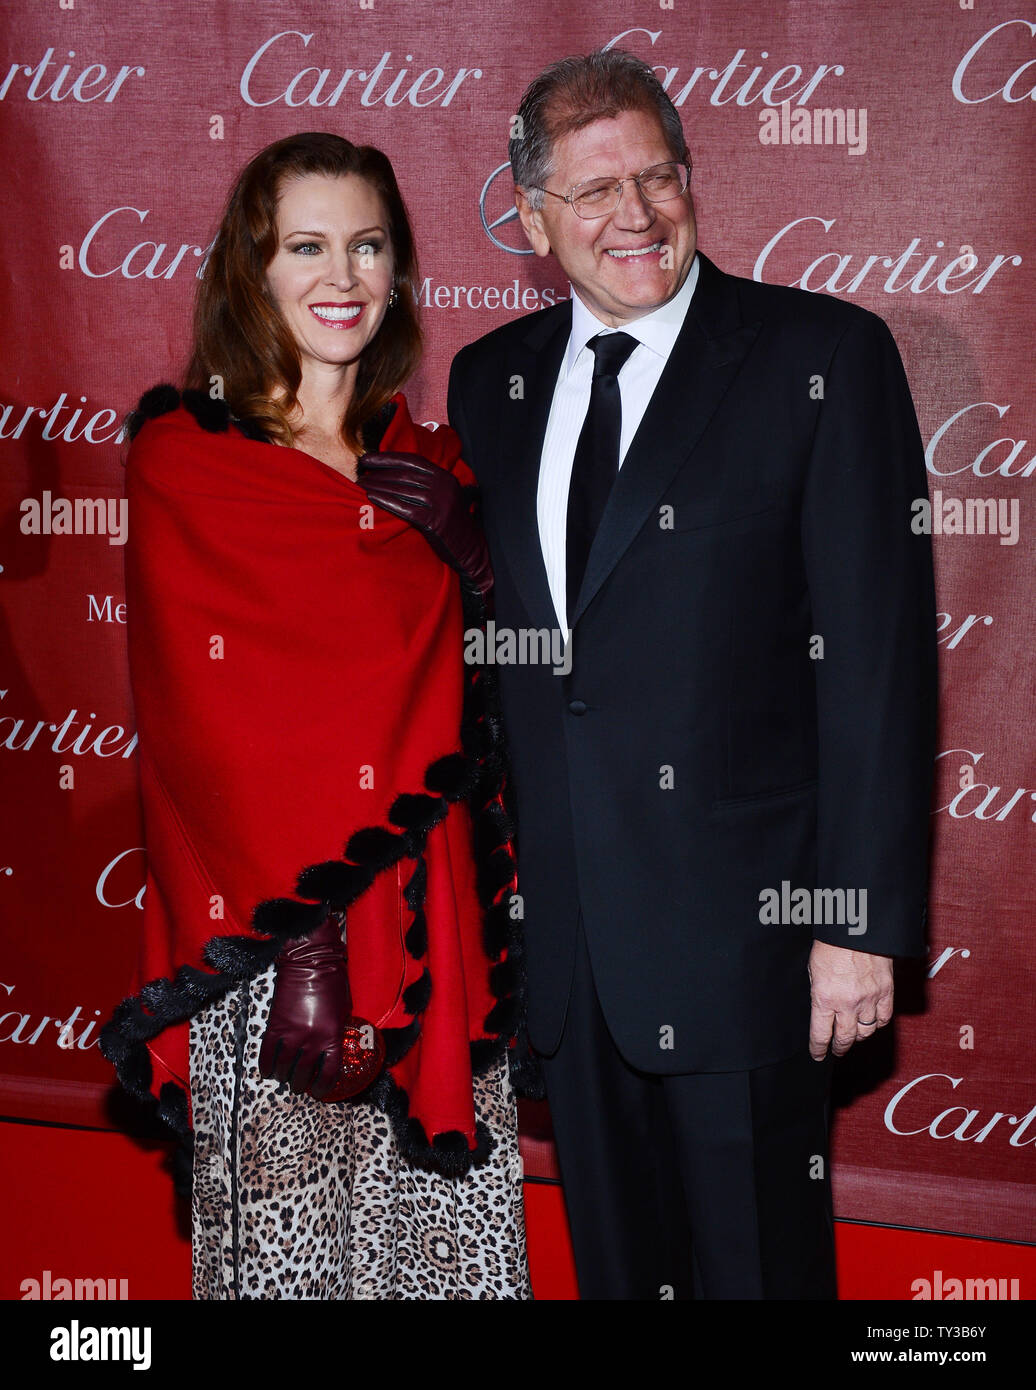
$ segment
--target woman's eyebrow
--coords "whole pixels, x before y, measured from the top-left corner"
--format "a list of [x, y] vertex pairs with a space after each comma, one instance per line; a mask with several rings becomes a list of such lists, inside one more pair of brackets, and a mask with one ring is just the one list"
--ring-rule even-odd
[[[298, 235], [308, 236], [318, 238], [323, 238], [326, 234], [322, 232], [318, 231], [303, 229], [297, 229], [286, 234], [287, 237]], [[384, 232], [384, 229], [379, 225], [369, 226], [351, 234], [353, 236], [361, 235], [365, 233], [373, 231]]]

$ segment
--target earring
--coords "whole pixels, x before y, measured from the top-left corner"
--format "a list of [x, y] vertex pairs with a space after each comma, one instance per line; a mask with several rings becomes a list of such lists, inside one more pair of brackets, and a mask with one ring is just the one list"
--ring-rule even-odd
[[394, 307], [398, 301], [398, 293], [396, 287], [393, 285], [388, 298], [388, 307]]

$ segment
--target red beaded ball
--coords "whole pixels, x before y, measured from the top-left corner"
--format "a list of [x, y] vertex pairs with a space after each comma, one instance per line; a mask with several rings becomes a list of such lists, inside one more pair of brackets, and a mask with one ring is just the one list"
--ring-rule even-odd
[[380, 1030], [362, 1018], [351, 1016], [346, 1025], [342, 1043], [342, 1068], [338, 1079], [329, 1092], [321, 1098], [325, 1103], [345, 1100], [366, 1089], [382, 1069], [386, 1054], [384, 1038]]

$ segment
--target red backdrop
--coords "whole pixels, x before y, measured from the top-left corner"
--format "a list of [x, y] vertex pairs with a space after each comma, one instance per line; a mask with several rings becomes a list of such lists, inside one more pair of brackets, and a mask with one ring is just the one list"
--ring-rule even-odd
[[[564, 19], [547, 0], [444, 6], [431, 0], [266, 3], [10, 0], [0, 84], [8, 190], [2, 234], [5, 365], [0, 391], [0, 557], [3, 600], [0, 748], [6, 815], [0, 847], [0, 1115], [108, 1128], [111, 1069], [97, 1051], [97, 1026], [124, 992], [137, 947], [144, 862], [136, 799], [133, 718], [125, 664], [122, 547], [106, 535], [26, 534], [25, 499], [120, 499], [124, 458], [118, 423], [143, 389], [180, 372], [193, 290], [226, 193], [241, 164], [265, 144], [293, 131], [326, 128], [390, 154], [418, 232], [427, 359], [407, 390], [416, 419], [443, 420], [448, 364], [458, 347], [509, 318], [568, 295], [560, 268], [527, 255], [504, 166], [511, 117], [526, 82], [552, 58], [605, 45], [628, 47], [652, 63], [681, 112], [693, 158], [700, 245], [726, 271], [851, 298], [887, 319], [904, 356], [928, 450], [929, 493], [1017, 506], [1018, 536], [936, 534], [942, 691], [928, 969], [901, 971], [899, 1026], [840, 1063], [834, 1175], [838, 1216], [1011, 1240], [1036, 1240], [1031, 1184], [1036, 1125], [1031, 1043], [1033, 976], [1027, 931], [1033, 924], [1033, 475], [1036, 470], [1030, 348], [1033, 250], [1032, 103], [1036, 80], [1036, 28], [1020, 0], [809, 5], [742, 0], [721, 6], [607, 0]], [[528, 1170], [553, 1171], [543, 1108], [525, 1112]]]

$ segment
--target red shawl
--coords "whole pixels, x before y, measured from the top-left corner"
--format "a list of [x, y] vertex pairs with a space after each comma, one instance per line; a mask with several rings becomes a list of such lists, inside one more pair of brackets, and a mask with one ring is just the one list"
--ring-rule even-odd
[[[388, 1056], [384, 1072], [362, 1096], [389, 1111], [407, 1157], [445, 1172], [461, 1172], [487, 1153], [487, 1132], [476, 1132], [471, 1074], [500, 1053], [517, 1028], [514, 945], [507, 900], [513, 886], [510, 831], [499, 797], [498, 719], [479, 705], [487, 674], [464, 665], [462, 632], [480, 601], [457, 578], [413, 527], [370, 503], [361, 487], [310, 455], [247, 436], [220, 402], [161, 386], [143, 397], [126, 469], [130, 521], [125, 563], [129, 654], [138, 733], [148, 866], [142, 953], [134, 997], [124, 1000], [102, 1034], [102, 1048], [130, 1090], [156, 1096], [166, 1122], [187, 1133], [188, 1018], [207, 1003], [269, 964], [287, 937], [311, 931], [330, 906], [344, 907], [354, 1012], [386, 1029]], [[377, 448], [415, 452], [473, 483], [453, 431], [416, 426], [400, 393]], [[485, 863], [476, 872], [472, 833]]]

